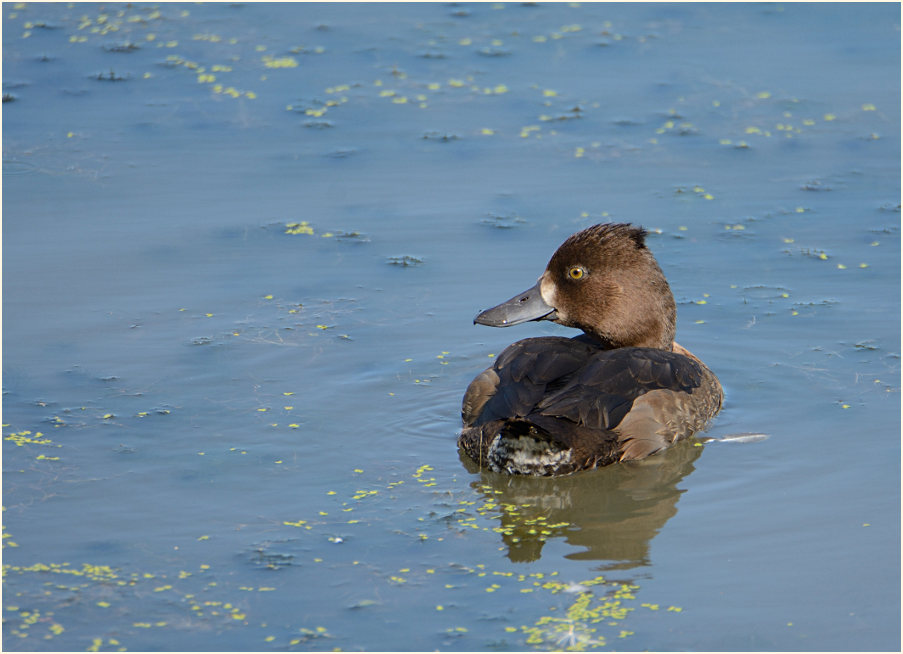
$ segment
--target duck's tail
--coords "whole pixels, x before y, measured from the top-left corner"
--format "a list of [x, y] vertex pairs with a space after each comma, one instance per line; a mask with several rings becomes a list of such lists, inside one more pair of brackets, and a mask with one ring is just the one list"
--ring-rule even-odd
[[510, 474], [547, 475], [559, 475], [612, 463], [616, 458], [609, 443], [614, 440], [610, 433], [601, 434], [569, 423], [567, 433], [555, 428], [557, 419], [546, 417], [531, 419], [516, 418], [492, 421], [478, 426], [465, 427], [458, 440], [459, 446], [482, 467]]

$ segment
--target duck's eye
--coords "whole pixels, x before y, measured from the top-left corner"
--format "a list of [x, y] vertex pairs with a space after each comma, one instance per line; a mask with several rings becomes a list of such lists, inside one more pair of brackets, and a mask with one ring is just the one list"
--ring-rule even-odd
[[579, 280], [583, 278], [585, 274], [585, 269], [579, 266], [574, 266], [568, 269], [568, 274], [569, 278], [575, 280]]

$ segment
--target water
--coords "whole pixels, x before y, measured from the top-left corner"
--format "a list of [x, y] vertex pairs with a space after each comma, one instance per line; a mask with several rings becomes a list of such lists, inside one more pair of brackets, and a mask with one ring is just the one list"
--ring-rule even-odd
[[[3, 362], [4, 648], [11, 650], [522, 650], [527, 649], [898, 650], [900, 646], [899, 8], [891, 4], [717, 5], [245, 5], [3, 5], [3, 111]], [[764, 442], [689, 444], [642, 463], [551, 480], [515, 479], [479, 472], [455, 453], [461, 396], [469, 381], [509, 342], [529, 335], [570, 333], [550, 323], [496, 330], [471, 326], [471, 316], [532, 284], [561, 240], [583, 227], [603, 220], [642, 223], [678, 301], [678, 339], [717, 372], [727, 392], [726, 406], [706, 436], [765, 432]]]

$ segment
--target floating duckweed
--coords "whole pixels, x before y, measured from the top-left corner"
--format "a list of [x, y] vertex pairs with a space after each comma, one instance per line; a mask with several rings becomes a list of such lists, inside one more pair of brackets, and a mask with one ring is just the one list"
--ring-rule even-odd
[[[27, 444], [35, 444], [42, 445], [51, 444], [52, 440], [48, 438], [44, 438], [42, 432], [37, 432], [33, 434], [30, 430], [24, 430], [19, 432], [7, 434], [3, 439], [14, 442], [18, 446], [23, 446]], [[57, 447], [61, 447], [59, 444]]]
[[[529, 618], [523, 626], [499, 624], [508, 638], [520, 631], [520, 647], [525, 641], [538, 648], [578, 650], [605, 647], [606, 638], [625, 638], [633, 633], [617, 626], [604, 636], [602, 632], [625, 618], [632, 609], [625, 603], [635, 598], [636, 585], [607, 582], [602, 576], [573, 583], [562, 582], [557, 572], [547, 570], [524, 573], [503, 569], [494, 570], [485, 564], [444, 569], [432, 562], [435, 567], [404, 567], [379, 579], [399, 593], [411, 588], [419, 592], [425, 577], [440, 590], [447, 579], [438, 580], [443, 573], [464, 572], [471, 581], [470, 593], [520, 593], [524, 600], [540, 600], [553, 596], [563, 603], [550, 616]], [[532, 505], [501, 501], [506, 497], [503, 491], [490, 485], [476, 486], [478, 495], [463, 494], [451, 500], [451, 504], [465, 513], [453, 512], [452, 525], [457, 518], [474, 529], [489, 530], [484, 524], [499, 517], [514, 521], [509, 534], [529, 529], [536, 537], [550, 535], [554, 530], [570, 527], [568, 522], [554, 522], [545, 515], [530, 515]], [[190, 620], [217, 615], [230, 626], [247, 621], [249, 613], [227, 603], [210, 600], [206, 602], [179, 592], [188, 584], [209, 581], [209, 574], [178, 571], [179, 583], [164, 575], [144, 588], [160, 593], [158, 602], [170, 602], [177, 597], [183, 600], [183, 610]], [[129, 577], [104, 566], [86, 566], [80, 569], [66, 565], [39, 571], [88, 576], [103, 582], [129, 582]], [[314, 638], [330, 637], [324, 627], [300, 629], [290, 641], [296, 645]], [[435, 484], [433, 465], [421, 464], [409, 474], [422, 483]], [[349, 498], [353, 500], [391, 496], [394, 492], [381, 494], [376, 488], [357, 488]], [[311, 529], [310, 521], [291, 516], [281, 523], [287, 527]], [[436, 597], [432, 604], [437, 612], [454, 613], [448, 599]], [[165, 627], [166, 621], [133, 622], [133, 628], [150, 629]], [[438, 540], [433, 532], [411, 534], [428, 546]], [[380, 480], [379, 487], [398, 488], [405, 480]], [[446, 631], [453, 634], [467, 634], [466, 627], [450, 627]], [[118, 600], [102, 597], [110, 606], [98, 605], [103, 609], [119, 606]], [[442, 363], [451, 353], [442, 350], [435, 358]], [[116, 641], [104, 639], [100, 649], [117, 645]], [[276, 591], [275, 587], [258, 587], [257, 592]], [[345, 520], [337, 519], [332, 523], [340, 530]], [[446, 589], [467, 587], [463, 585], [444, 584]], [[253, 586], [241, 586], [238, 590], [255, 591]], [[21, 571], [5, 565], [5, 573]], [[168, 625], [178, 625], [178, 619], [170, 618]], [[341, 543], [341, 537], [331, 537], [330, 542]], [[58, 626], [49, 628], [61, 634], [63, 628]], [[140, 581], [140, 574], [134, 573], [130, 579]], [[49, 616], [42, 616], [42, 623], [47, 624]], [[366, 502], [357, 508], [365, 512]], [[349, 494], [340, 490], [341, 495], [348, 499]], [[358, 520], [349, 520], [346, 524], [357, 524]], [[361, 475], [364, 471], [358, 468], [353, 471]], [[534, 503], [532, 511], [541, 508]], [[204, 563], [200, 570], [210, 569]], [[146, 578], [153, 579], [154, 575], [147, 573]], [[318, 556], [313, 562], [323, 562]]]
[[434, 469], [430, 465], [424, 464], [418, 468], [412, 476], [415, 478], [421, 478], [424, 472], [431, 471]]
[[314, 233], [313, 229], [306, 220], [299, 223], [292, 222], [286, 224], [286, 234], [295, 235], [300, 234], [313, 235]]

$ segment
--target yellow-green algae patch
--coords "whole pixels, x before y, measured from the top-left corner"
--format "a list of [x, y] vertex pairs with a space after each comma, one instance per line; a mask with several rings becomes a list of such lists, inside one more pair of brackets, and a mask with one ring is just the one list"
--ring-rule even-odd
[[[557, 570], [513, 567], [485, 542], [520, 537], [544, 540], [578, 527], [562, 521], [553, 521], [530, 504], [505, 501], [503, 491], [487, 483], [464, 486], [437, 473], [436, 466], [424, 463], [409, 471], [387, 476], [357, 468], [348, 473], [355, 483], [344, 491], [328, 490], [320, 505], [309, 506], [306, 515], [285, 516], [272, 526], [294, 534], [287, 542], [323, 543], [301, 562], [293, 563], [295, 556], [259, 549], [258, 556], [273, 572], [289, 565], [300, 565], [290, 583], [296, 584], [306, 565], [328, 565], [333, 574], [350, 573], [358, 586], [382, 585], [383, 593], [431, 594], [430, 608], [457, 621], [445, 630], [457, 638], [471, 638], [472, 625], [461, 626], [460, 608], [473, 598], [491, 595], [503, 604], [522, 597], [517, 617], [505, 614], [496, 627], [499, 638], [512, 639], [516, 634], [518, 647], [577, 651], [611, 646], [614, 639], [629, 638], [634, 632], [625, 626], [631, 613], [641, 607], [658, 610], [657, 604], [637, 602], [640, 587], [629, 580], [596, 576], [573, 582]], [[186, 624], [205, 624], [216, 629], [236, 628], [261, 630], [261, 641], [289, 648], [314, 646], [313, 640], [337, 638], [324, 626], [307, 626], [281, 636], [265, 630], [266, 616], [257, 614], [253, 594], [285, 591], [283, 577], [273, 577], [266, 584], [222, 583], [229, 576], [216, 575], [216, 564], [184, 565], [171, 572], [123, 571], [104, 564], [34, 563], [4, 566], [7, 621], [17, 637], [70, 638], [76, 625], [82, 630], [87, 610], [98, 625], [107, 625], [80, 643], [67, 639], [65, 648], [108, 650], [127, 648], [131, 639], [144, 644], [143, 632], [178, 631]], [[411, 494], [415, 505], [429, 506], [429, 513], [399, 527], [392, 538], [422, 544], [424, 561], [386, 570], [384, 553], [374, 562], [368, 561], [369, 546], [347, 557], [349, 549], [367, 542], [370, 529], [385, 529], [380, 516], [400, 499], [410, 505]], [[448, 534], [473, 540], [474, 551], [488, 553], [464, 563], [439, 563]], [[18, 590], [11, 580], [21, 577], [43, 578], [46, 591]], [[67, 610], [66, 597], [78, 597], [79, 617]], [[435, 512], [440, 505], [451, 512], [440, 519]], [[190, 539], [201, 544], [212, 538], [208, 534]], [[11, 536], [4, 534], [4, 543], [11, 547]], [[679, 607], [668, 607], [669, 613], [679, 613]]]
[[299, 222], [292, 222], [286, 223], [285, 233], [291, 235], [313, 235], [314, 231], [307, 221], [303, 221]]
[[[126, 651], [128, 642], [137, 635], [137, 630], [182, 630], [190, 626], [194, 629], [206, 624], [207, 628], [250, 627], [251, 607], [257, 604], [241, 598], [231, 601], [209, 597], [211, 593], [221, 594], [228, 589], [218, 590], [216, 581], [211, 581], [211, 566], [203, 563], [194, 571], [180, 570], [172, 575], [122, 571], [102, 564], [36, 563], [29, 565], [3, 565], [3, 575], [5, 588], [4, 621], [6, 634], [21, 639], [51, 640], [67, 632], [85, 634], [85, 625], [97, 624], [96, 637], [69, 636], [59, 649], [83, 649], [89, 651]], [[18, 591], [12, 580], [20, 576], [32, 576], [44, 580], [41, 591]], [[324, 627], [304, 628], [295, 632], [301, 636], [296, 644], [314, 637], [325, 637], [329, 635]], [[270, 586], [250, 587], [244, 586], [237, 589], [242, 591], [269, 592], [277, 589]], [[154, 618], [139, 617], [137, 606], [145, 607], [141, 611]], [[161, 599], [148, 606], [148, 599], [158, 594]], [[46, 603], [52, 603], [53, 611], [43, 608]], [[199, 598], [199, 593], [207, 593], [208, 599]], [[88, 617], [92, 611], [97, 612], [95, 618]], [[165, 620], [159, 612], [165, 608]]]
[[[23, 446], [28, 444], [41, 445], [48, 445], [53, 444], [52, 440], [44, 436], [42, 432], [32, 432], [29, 430], [9, 433], [4, 436], [4, 440], [11, 441], [18, 446]], [[58, 444], [55, 444], [55, 447], [62, 447]]]

